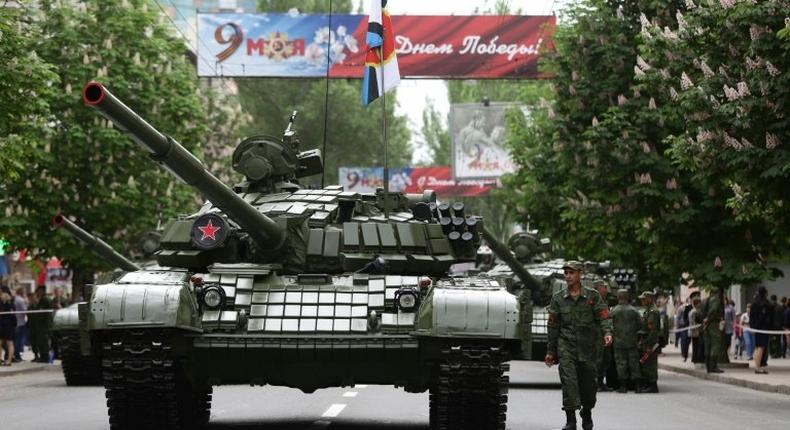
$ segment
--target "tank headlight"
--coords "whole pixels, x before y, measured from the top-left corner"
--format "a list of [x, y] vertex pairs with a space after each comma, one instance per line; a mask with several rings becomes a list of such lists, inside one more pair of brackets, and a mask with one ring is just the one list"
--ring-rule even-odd
[[400, 289], [396, 292], [395, 299], [398, 309], [405, 311], [415, 311], [419, 304], [419, 295], [418, 291], [414, 288], [410, 287], [405, 287]]
[[204, 289], [203, 296], [203, 302], [207, 308], [214, 309], [219, 308], [222, 304], [224, 300], [224, 291], [218, 286], [212, 286]]

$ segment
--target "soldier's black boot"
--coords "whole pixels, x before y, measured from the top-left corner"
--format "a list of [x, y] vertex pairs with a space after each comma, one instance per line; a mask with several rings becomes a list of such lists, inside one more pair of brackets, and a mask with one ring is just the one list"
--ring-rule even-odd
[[580, 415], [582, 419], [582, 429], [585, 430], [592, 430], [593, 428], [593, 423], [590, 409], [582, 408], [580, 412]]
[[565, 410], [566, 416], [566, 423], [562, 430], [576, 430], [576, 419], [575, 410]]
[[634, 381], [634, 391], [635, 393], [639, 393], [642, 391], [642, 387], [641, 380], [637, 379], [635, 380]]

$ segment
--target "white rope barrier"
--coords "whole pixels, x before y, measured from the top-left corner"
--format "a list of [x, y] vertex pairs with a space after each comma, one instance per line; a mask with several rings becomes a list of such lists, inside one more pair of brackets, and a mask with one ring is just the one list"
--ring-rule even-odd
[[19, 311], [14, 311], [0, 312], [0, 315], [9, 315], [28, 314], [47, 313], [51, 313], [55, 312], [55, 310], [49, 309], [47, 310], [41, 310]]
[[[755, 329], [750, 327], [746, 327], [739, 324], [734, 324], [733, 327], [736, 328], [741, 328], [745, 331], [756, 333], [773, 335], [777, 335], [786, 334], [790, 333], [790, 329], [776, 330], [767, 330]], [[703, 324], [697, 324], [691, 326], [673, 330], [670, 330], [670, 334], [673, 334], [703, 327]]]

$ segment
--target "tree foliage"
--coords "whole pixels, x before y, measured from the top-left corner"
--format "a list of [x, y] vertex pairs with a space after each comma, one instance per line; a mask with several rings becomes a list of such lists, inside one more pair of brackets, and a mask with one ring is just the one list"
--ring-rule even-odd
[[[48, 97], [52, 94], [54, 85], [58, 84], [58, 77], [53, 71], [53, 67], [41, 59], [34, 50], [34, 46], [39, 36], [36, 26], [31, 24], [27, 10], [22, 8], [2, 7], [0, 11], [0, 64], [4, 64], [0, 71], [0, 100], [4, 101], [0, 113], [0, 172], [3, 182], [18, 181], [25, 172], [28, 165], [35, 163], [39, 156], [38, 152], [44, 147], [49, 134], [47, 124], [51, 119]], [[11, 216], [14, 208], [6, 202], [5, 216]], [[11, 102], [25, 100], [21, 103]]]
[[173, 29], [164, 23], [155, 5], [147, 0], [127, 0], [120, 2], [88, 0], [79, 2], [41, 1], [37, 18], [43, 34], [34, 51], [47, 63], [57, 65], [57, 77], [50, 79], [54, 87], [46, 100], [55, 117], [53, 135], [39, 146], [38, 158], [25, 167], [26, 176], [10, 182], [7, 191], [14, 213], [0, 221], [1, 233], [16, 245], [38, 250], [40, 254], [61, 256], [76, 271], [87, 273], [108, 266], [64, 232], [52, 232], [49, 227], [52, 215], [62, 212], [124, 252], [135, 242], [139, 234], [156, 226], [158, 214], [169, 218], [185, 210], [194, 198], [194, 194], [151, 161], [144, 150], [81, 102], [80, 89], [91, 80], [98, 80], [153, 125], [195, 151], [207, 133], [206, 117], [197, 94], [194, 68], [187, 61], [184, 41], [173, 35]]
[[[672, 73], [647, 64], [644, 58], [649, 52], [642, 26], [660, 29], [675, 24], [677, 13], [686, 11], [687, 1], [622, 1], [586, 0], [570, 7], [565, 21], [554, 35], [556, 51], [544, 65], [554, 74], [554, 99], [524, 122], [512, 121], [514, 158], [521, 168], [519, 174], [507, 180], [513, 205], [527, 211], [536, 224], [564, 247], [568, 257], [581, 257], [598, 260], [611, 259], [642, 269], [642, 278], [656, 286], [677, 278], [681, 272], [691, 272], [701, 281], [720, 285], [754, 282], [769, 275], [761, 261], [760, 250], [773, 247], [764, 224], [735, 217], [726, 206], [727, 184], [711, 172], [692, 171], [684, 164], [677, 164], [677, 137], [696, 130], [688, 128], [690, 110], [678, 107], [676, 90], [642, 77], [649, 67], [662, 76]], [[723, 21], [706, 32], [711, 41], [706, 50], [722, 50], [717, 39], [725, 27]], [[675, 46], [660, 55], [688, 55]], [[672, 78], [679, 83], [680, 73]]]
[[[685, 119], [685, 127], [667, 138], [672, 158], [690, 173], [695, 181], [708, 182], [723, 191], [720, 196], [732, 210], [736, 222], [748, 225], [755, 222], [763, 226], [757, 231], [751, 231], [751, 242], [767, 255], [786, 251], [790, 242], [782, 239], [790, 228], [790, 211], [787, 206], [790, 199], [790, 127], [788, 90], [790, 83], [790, 44], [778, 35], [790, 27], [785, 15], [790, 8], [790, 0], [773, 0], [761, 2], [735, 1], [687, 3], [688, 12], [677, 11], [674, 25], [660, 28], [647, 21], [643, 25], [643, 66], [640, 74], [645, 82], [670, 96], [663, 110], [672, 110]], [[753, 238], [758, 232], [768, 237]]]
[[[384, 165], [381, 117], [381, 99], [365, 108], [360, 103], [361, 81], [337, 79], [330, 80], [302, 79], [246, 78], [237, 80], [240, 100], [244, 111], [251, 116], [252, 122], [245, 130], [246, 135], [265, 134], [279, 137], [287, 124], [288, 117], [294, 109], [299, 111], [296, 127], [305, 149], [322, 148], [326, 137], [326, 152], [324, 158], [326, 184], [336, 183], [339, 166], [379, 166]], [[411, 162], [410, 134], [405, 117], [395, 115], [395, 92], [388, 92], [386, 111], [390, 166], [405, 166]], [[263, 12], [284, 12], [296, 7], [302, 13], [328, 12], [328, 2], [319, 0], [297, 1], [259, 0], [258, 9]], [[333, 1], [333, 13], [347, 13], [351, 11], [352, 1]], [[305, 178], [313, 185], [320, 185], [320, 177]]]

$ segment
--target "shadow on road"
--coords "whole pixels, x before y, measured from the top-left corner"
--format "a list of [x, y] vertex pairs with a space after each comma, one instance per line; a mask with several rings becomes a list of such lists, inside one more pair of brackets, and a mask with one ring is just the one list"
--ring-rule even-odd
[[205, 428], [208, 430], [236, 430], [240, 429], [247, 430], [306, 430], [321, 429], [329, 427], [333, 430], [425, 430], [429, 428], [428, 422], [424, 425], [420, 425], [401, 423], [378, 423], [345, 421], [341, 419], [331, 419], [331, 426], [315, 425], [315, 422], [306, 420], [296, 422], [292, 421], [286, 422], [275, 420], [264, 420], [229, 422], [225, 423], [221, 422], [210, 422]]
[[511, 389], [532, 389], [536, 390], [555, 389], [560, 389], [562, 384], [550, 382], [544, 383], [520, 382], [510, 382], [507, 386]]

